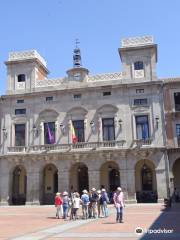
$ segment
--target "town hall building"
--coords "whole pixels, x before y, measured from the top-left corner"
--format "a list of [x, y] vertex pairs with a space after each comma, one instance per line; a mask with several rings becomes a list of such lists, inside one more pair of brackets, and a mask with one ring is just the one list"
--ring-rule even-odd
[[110, 195], [120, 185], [125, 193], [125, 198], [127, 203], [144, 202], [159, 202], [173, 192], [174, 184], [180, 191], [180, 162], [179, 158], [180, 114], [172, 111], [172, 106], [164, 94], [171, 95], [171, 89], [175, 83], [178, 90], [174, 90], [171, 99], [173, 105], [177, 99], [178, 113], [180, 104], [180, 79], [158, 79], [156, 72], [157, 56], [157, 47], [151, 36], [122, 39], [121, 48], [118, 49], [123, 71], [115, 73], [105, 73], [91, 76], [88, 69], [81, 65], [81, 50], [76, 46], [73, 55], [73, 67], [67, 70], [65, 77], [54, 79], [48, 79], [48, 70], [46, 62], [36, 50], [10, 53], [8, 59], [5, 63], [7, 68], [7, 94], [0, 97], [1, 142], [0, 163], [0, 205], [37, 204], [50, 204], [54, 202], [54, 196], [57, 191], [61, 192], [65, 190], [69, 192], [76, 190], [82, 193], [83, 189], [91, 190], [92, 186], [99, 190], [104, 186]]

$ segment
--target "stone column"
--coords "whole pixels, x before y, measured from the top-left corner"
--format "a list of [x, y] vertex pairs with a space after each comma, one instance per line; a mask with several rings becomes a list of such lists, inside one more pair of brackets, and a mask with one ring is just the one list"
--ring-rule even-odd
[[93, 170], [89, 169], [88, 173], [89, 181], [89, 190], [90, 190], [94, 187], [97, 189], [101, 188], [100, 187], [100, 171], [98, 170]]
[[138, 202], [136, 200], [135, 183], [135, 171], [133, 170], [127, 169], [129, 170], [125, 169], [121, 169], [120, 172], [121, 188], [123, 189], [124, 193], [124, 197], [126, 202], [129, 203], [134, 203]]
[[59, 169], [58, 170], [58, 191], [62, 192], [65, 191], [69, 191], [69, 171], [67, 169], [63, 169], [61, 168]]
[[101, 142], [103, 139], [102, 126], [102, 117], [100, 114], [98, 117], [97, 129], [98, 127], [97, 132], [98, 130], [98, 142]]
[[10, 177], [9, 172], [5, 169], [3, 169], [3, 172], [1, 167], [0, 180], [0, 205], [9, 205], [9, 191], [10, 193], [9, 189], [10, 183], [9, 185], [10, 181]]
[[44, 145], [44, 122], [41, 122], [40, 125], [40, 145]]
[[27, 172], [27, 184], [26, 201], [26, 205], [39, 205], [40, 203], [40, 175], [39, 171], [35, 171], [34, 170]]
[[157, 169], [155, 170], [156, 174], [157, 189], [158, 197], [158, 202], [163, 202], [164, 198], [168, 197], [167, 196], [167, 185], [165, 169]]

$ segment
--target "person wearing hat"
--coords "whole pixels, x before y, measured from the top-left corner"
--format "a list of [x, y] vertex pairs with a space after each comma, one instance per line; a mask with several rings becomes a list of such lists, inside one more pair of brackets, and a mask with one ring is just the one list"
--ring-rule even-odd
[[100, 202], [101, 208], [103, 215], [103, 217], [108, 217], [108, 209], [107, 205], [109, 202], [108, 194], [107, 193], [105, 189], [106, 188], [102, 188], [101, 193], [101, 197]]
[[99, 198], [99, 197], [95, 188], [92, 188], [91, 192], [90, 201], [92, 208], [92, 216], [93, 218], [97, 218], [98, 216], [97, 205]]
[[59, 220], [61, 214], [62, 217], [62, 202], [63, 204], [61, 197], [60, 198], [60, 194], [61, 193], [57, 192], [55, 197], [55, 201], [56, 213], [56, 218], [58, 218]]
[[64, 191], [62, 195], [63, 195], [63, 199], [62, 197], [63, 203], [63, 219], [67, 219], [69, 204], [70, 198], [68, 196], [68, 192]]
[[83, 219], [87, 219], [89, 215], [88, 214], [89, 202], [90, 204], [89, 196], [87, 190], [83, 189], [85, 190], [82, 191], [83, 193], [81, 197], [82, 205]]
[[116, 192], [114, 194], [113, 198], [115, 207], [117, 212], [116, 217], [116, 222], [124, 223], [123, 222], [123, 216], [124, 200], [124, 195], [121, 188], [122, 187], [118, 187]]

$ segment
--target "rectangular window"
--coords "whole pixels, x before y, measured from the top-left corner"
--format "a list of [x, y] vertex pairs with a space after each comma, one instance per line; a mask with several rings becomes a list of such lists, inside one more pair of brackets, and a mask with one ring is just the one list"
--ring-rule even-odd
[[142, 115], [144, 116], [137, 116], [135, 117], [136, 121], [136, 129], [137, 139], [148, 139], [149, 137], [149, 129], [148, 116], [146, 115]]
[[15, 115], [25, 115], [26, 113], [26, 109], [15, 109]]
[[107, 92], [103, 92], [103, 96], [110, 96], [111, 95], [111, 91], [105, 91]]
[[143, 70], [144, 69], [143, 62], [142, 61], [138, 61], [134, 63], [134, 70]]
[[180, 124], [176, 124], [176, 135], [179, 139], [180, 137]]
[[178, 92], [174, 93], [175, 109], [175, 111], [180, 111], [180, 92]]
[[48, 122], [44, 123], [44, 144], [54, 144], [55, 142], [55, 122]]
[[103, 141], [111, 141], [115, 140], [115, 131], [114, 122], [114, 118], [105, 118], [103, 119], [102, 120], [103, 136]]
[[49, 102], [49, 101], [53, 101], [53, 96], [48, 96], [47, 98], [46, 96], [46, 101]]
[[25, 82], [25, 74], [19, 74], [18, 77], [18, 82]]
[[77, 136], [77, 141], [80, 142], [85, 142], [84, 127], [84, 120], [76, 120], [72, 121], [74, 127], [76, 138]]
[[15, 146], [25, 146], [25, 124], [15, 124]]
[[144, 93], [144, 89], [136, 89], [136, 93]]
[[142, 99], [134, 99], [134, 104], [135, 106], [140, 105], [147, 105], [147, 103], [148, 103], [146, 98]]
[[24, 103], [24, 99], [18, 99], [17, 101], [18, 105], [20, 103]]
[[73, 97], [75, 100], [81, 99], [81, 94], [74, 94]]

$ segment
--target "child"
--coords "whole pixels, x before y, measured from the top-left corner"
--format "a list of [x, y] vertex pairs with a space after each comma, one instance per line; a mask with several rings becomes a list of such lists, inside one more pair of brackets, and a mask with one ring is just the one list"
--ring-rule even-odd
[[58, 191], [56, 194], [55, 200], [56, 214], [56, 218], [58, 218], [59, 220], [61, 213], [62, 215], [62, 200], [60, 196], [60, 194]]

